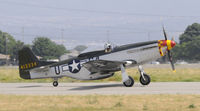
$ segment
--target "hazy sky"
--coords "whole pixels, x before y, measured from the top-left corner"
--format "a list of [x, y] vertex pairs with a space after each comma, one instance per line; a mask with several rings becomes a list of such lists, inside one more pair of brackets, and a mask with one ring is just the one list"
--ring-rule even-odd
[[[169, 36], [175, 36], [176, 40], [178, 40], [178, 36], [184, 31], [187, 26], [195, 22], [200, 22], [200, 10], [199, 6], [200, 2], [199, 0], [0, 0], [0, 30], [2, 30], [11, 33], [16, 39], [21, 40], [27, 43], [31, 43], [33, 39], [37, 36], [45, 36], [49, 37], [53, 40], [58, 43], [63, 43], [67, 48], [71, 48], [77, 45], [83, 44], [94, 47], [98, 47], [103, 46], [109, 35], [109, 40], [115, 44], [124, 44], [150, 40], [163, 39], [162, 31], [162, 22], [165, 26]], [[23, 28], [24, 26], [24, 37], [22, 36]]]

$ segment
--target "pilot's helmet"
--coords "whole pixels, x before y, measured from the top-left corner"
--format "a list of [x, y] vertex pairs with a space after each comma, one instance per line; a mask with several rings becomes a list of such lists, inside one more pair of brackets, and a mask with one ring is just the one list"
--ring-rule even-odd
[[112, 51], [112, 47], [111, 44], [107, 43], [106, 43], [104, 47], [105, 47], [105, 52], [111, 52]]

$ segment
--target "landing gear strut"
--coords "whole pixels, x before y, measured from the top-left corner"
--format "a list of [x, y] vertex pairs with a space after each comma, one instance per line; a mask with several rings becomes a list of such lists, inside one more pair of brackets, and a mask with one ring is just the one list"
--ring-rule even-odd
[[148, 85], [151, 81], [151, 80], [150, 76], [145, 73], [142, 67], [142, 66], [139, 65], [138, 69], [140, 73], [140, 83], [143, 85]]
[[134, 84], [134, 80], [130, 75], [129, 77], [125, 71], [125, 69], [123, 65], [119, 66], [121, 67], [122, 77], [122, 79], [124, 86], [128, 87], [132, 87]]
[[58, 78], [54, 78], [53, 86], [56, 87], [58, 86]]

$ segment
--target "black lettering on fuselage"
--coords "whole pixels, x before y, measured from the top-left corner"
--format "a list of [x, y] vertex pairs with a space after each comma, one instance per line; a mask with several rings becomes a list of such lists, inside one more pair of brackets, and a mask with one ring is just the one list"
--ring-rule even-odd
[[59, 66], [55, 66], [55, 71], [56, 75], [59, 75], [60, 73], [60, 67]]
[[93, 57], [88, 59], [90, 60], [88, 61], [92, 61], [99, 60], [99, 57]]
[[92, 58], [85, 59], [80, 61], [80, 62], [84, 62], [85, 63], [90, 61], [94, 61], [99, 60], [99, 57], [90, 57]]

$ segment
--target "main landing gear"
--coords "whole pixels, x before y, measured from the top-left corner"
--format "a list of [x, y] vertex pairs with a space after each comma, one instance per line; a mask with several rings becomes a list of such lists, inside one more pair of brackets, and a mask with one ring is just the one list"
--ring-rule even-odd
[[125, 70], [124, 65], [119, 66], [121, 67], [122, 77], [122, 79], [124, 86], [128, 87], [132, 87], [134, 83], [134, 79], [130, 76], [128, 76]]
[[124, 82], [123, 81], [124, 86], [128, 87], [132, 87], [134, 83], [134, 79], [130, 76], [127, 76], [130, 78]]
[[139, 65], [138, 69], [140, 73], [140, 83], [143, 85], [148, 85], [151, 81], [151, 80], [150, 76], [145, 73], [141, 65], [140, 67]]
[[[128, 87], [132, 87], [134, 84], [134, 79], [130, 76], [128, 76], [125, 70], [124, 65], [119, 66], [121, 67], [122, 77], [122, 81], [124, 85], [124, 86]], [[151, 81], [151, 80], [150, 76], [145, 73], [141, 65], [140, 67], [139, 65], [138, 69], [140, 73], [140, 83], [143, 85], [148, 85]]]
[[58, 86], [58, 78], [54, 78], [53, 86], [56, 87]]

